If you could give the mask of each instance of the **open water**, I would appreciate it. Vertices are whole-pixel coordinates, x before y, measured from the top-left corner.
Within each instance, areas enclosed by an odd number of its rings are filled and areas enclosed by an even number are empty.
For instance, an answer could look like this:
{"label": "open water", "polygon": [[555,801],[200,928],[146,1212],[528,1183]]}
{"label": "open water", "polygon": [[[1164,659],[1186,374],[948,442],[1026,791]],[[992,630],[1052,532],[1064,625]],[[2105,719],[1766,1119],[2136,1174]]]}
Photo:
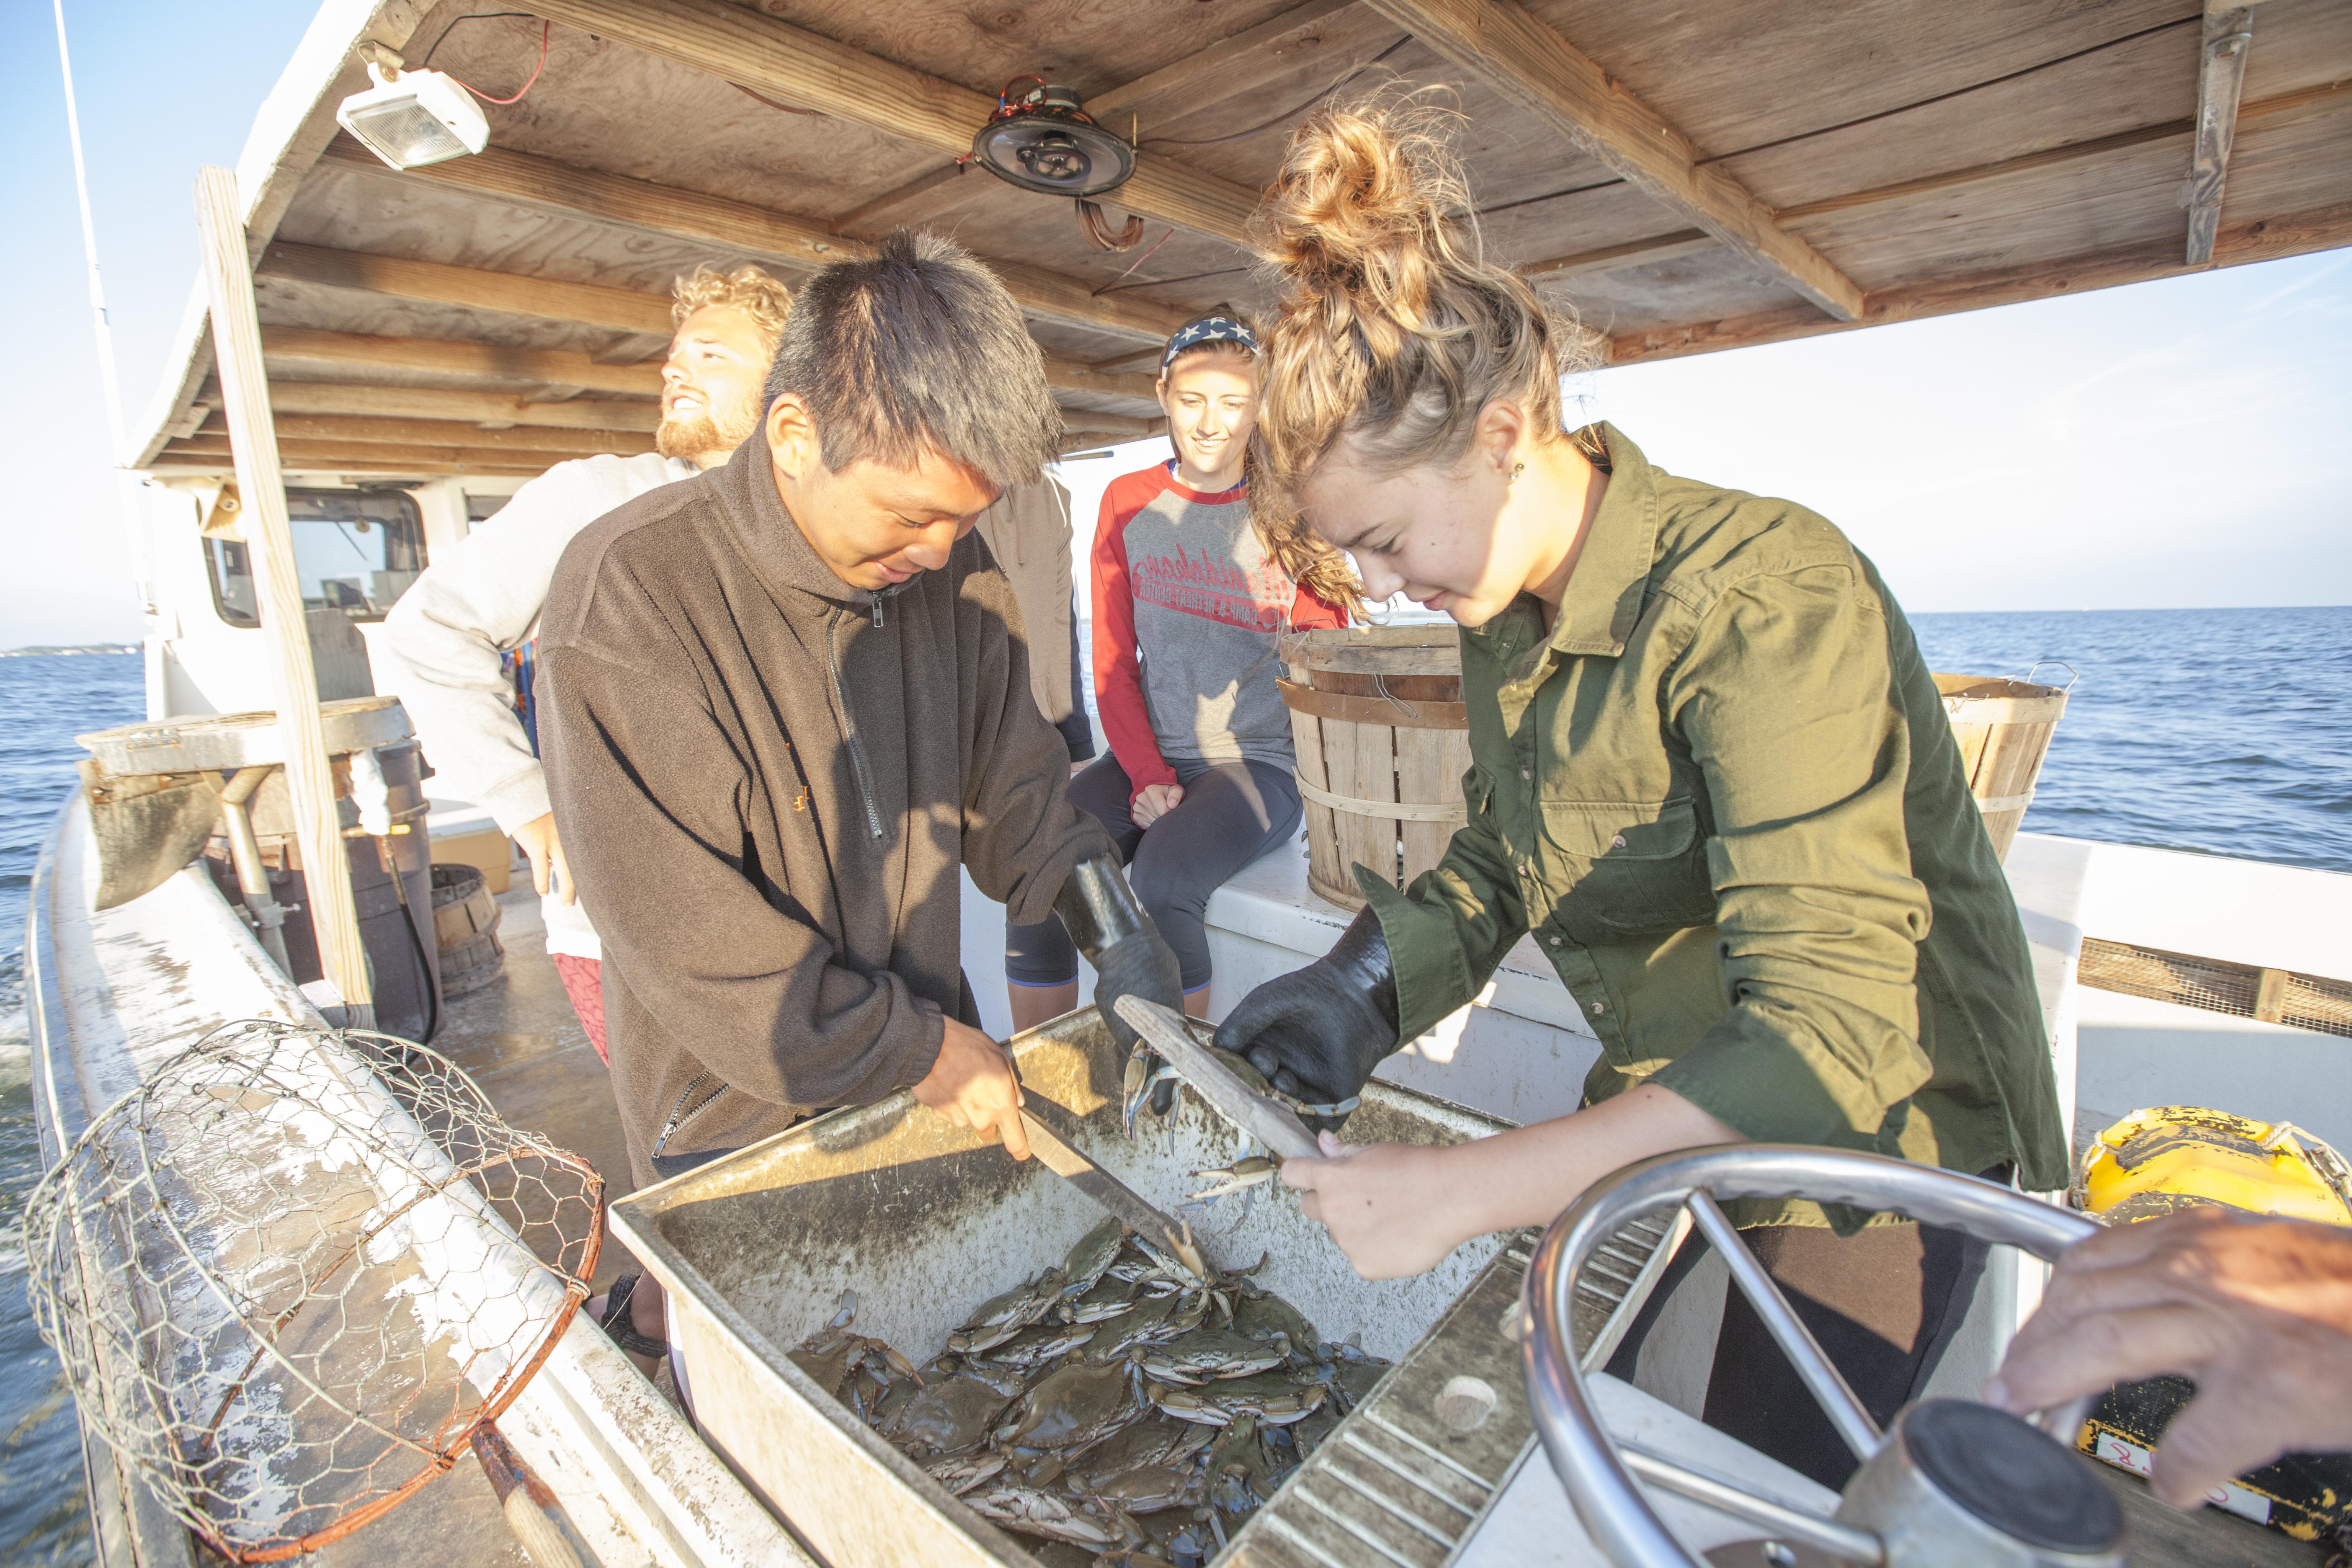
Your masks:
{"label": "open water", "polygon": [[74,734],[134,721],[143,716],[143,670],[136,654],[0,658],[0,1564],[58,1565],[93,1562],[89,1523],[82,1494],[79,1430],[57,1363],[36,1331],[23,1291],[26,1269],[20,1228],[24,1204],[40,1173],[29,1089],[29,1053],[24,1008],[23,918],[36,860],[56,813],[76,785]]}
{"label": "open water", "polygon": [[[1916,615],[1913,624],[1932,668],[1960,673],[2021,676],[2038,659],[2064,660],[2079,673],[2022,827],[2028,831],[2214,854],[2352,873],[2352,606],[2256,609]],[[2045,666],[2039,679],[2063,686],[2065,671]]]}
{"label": "open water", "polygon": [[[1913,619],[1932,667],[1944,671],[2021,677],[2037,659],[2063,659],[2079,674],[2025,825],[2026,830],[2261,859],[2352,873],[2352,607],[2247,610],[1920,615]],[[135,655],[0,658],[0,1565],[85,1563],[92,1559],[76,1426],[54,1360],[38,1340],[22,1298],[21,1207],[39,1173],[30,1104],[23,993],[21,916],[39,846],[75,779],[73,734],[140,718],[142,667]],[[2047,667],[2042,679],[2063,684],[2065,673]]]}

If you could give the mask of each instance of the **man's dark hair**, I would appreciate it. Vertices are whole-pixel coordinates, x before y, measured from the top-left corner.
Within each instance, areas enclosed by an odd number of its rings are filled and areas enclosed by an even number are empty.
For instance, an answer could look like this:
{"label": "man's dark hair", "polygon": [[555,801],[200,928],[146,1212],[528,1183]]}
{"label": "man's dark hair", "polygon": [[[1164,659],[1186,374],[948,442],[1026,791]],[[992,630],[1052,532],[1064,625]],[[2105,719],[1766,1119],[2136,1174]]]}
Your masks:
{"label": "man's dark hair", "polygon": [[992,273],[950,240],[898,230],[880,240],[870,258],[828,265],[799,289],[766,384],[766,403],[789,391],[803,398],[819,433],[824,464],[836,472],[862,459],[910,468],[929,447],[978,471],[1002,489],[1032,479],[1055,455],[1063,423],[1045,378],[1042,355],[1007,290]]}

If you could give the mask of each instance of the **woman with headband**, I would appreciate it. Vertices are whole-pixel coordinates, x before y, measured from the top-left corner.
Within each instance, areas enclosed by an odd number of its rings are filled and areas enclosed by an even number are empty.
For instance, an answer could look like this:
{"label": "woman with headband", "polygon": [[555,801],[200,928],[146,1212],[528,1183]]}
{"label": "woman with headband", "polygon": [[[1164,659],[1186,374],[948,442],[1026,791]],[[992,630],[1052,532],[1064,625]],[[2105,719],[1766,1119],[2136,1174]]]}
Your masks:
{"label": "woman with headband", "polygon": [[[2066,1184],[2067,1154],[2026,936],[1969,792],[1944,708],[1902,612],[1871,564],[1830,522],[1801,507],[1664,473],[1611,426],[1562,430],[1560,376],[1584,367],[1576,335],[1454,216],[1474,205],[1430,110],[1394,107],[1323,111],[1300,129],[1260,213],[1266,250],[1287,288],[1265,349],[1257,500],[1270,528],[1300,527],[1355,554],[1368,599],[1400,592],[1458,622],[1474,768],[1465,781],[1469,817],[1439,866],[1405,890],[1360,870],[1369,904],[1326,958],[1252,992],[1217,1033],[1286,1092],[1323,1104],[1358,1094],[1378,1061],[1475,998],[1512,945],[1531,933],[1598,1041],[1579,1112],[1450,1149],[1339,1145],[1281,1171],[1367,1278],[1424,1271],[1472,1236],[1548,1223],[1595,1180],[1634,1160],[1691,1146],[1756,1141],[1868,1150],[2048,1191]],[[1967,1307],[1982,1252],[1912,1223],[1786,1202],[1738,1205],[1734,1222],[1880,1423],[1921,1388]],[[1741,1295],[1727,1299],[1705,1418],[1833,1488],[1854,1463]]]}
{"label": "woman with headband", "polygon": [[[1203,914],[1212,893],[1247,863],[1296,833],[1302,816],[1288,717],[1276,691],[1278,635],[1286,628],[1342,626],[1360,602],[1344,556],[1306,534],[1270,549],[1251,521],[1245,462],[1258,401],[1258,340],[1249,325],[1232,314],[1209,314],[1186,324],[1167,342],[1158,386],[1174,458],[1113,480],[1105,492],[1092,551],[1093,657],[1097,706],[1111,751],[1071,780],[1070,800],[1102,820],[1126,859],[1134,891],[1181,962],[1187,1011],[1205,1015],[1212,975]],[[1077,957],[1058,919],[1008,930],[1006,969],[1016,1030],[1057,1016],[1076,1005]],[[1157,1104],[1163,1110],[1173,1085],[1161,1085]]]}

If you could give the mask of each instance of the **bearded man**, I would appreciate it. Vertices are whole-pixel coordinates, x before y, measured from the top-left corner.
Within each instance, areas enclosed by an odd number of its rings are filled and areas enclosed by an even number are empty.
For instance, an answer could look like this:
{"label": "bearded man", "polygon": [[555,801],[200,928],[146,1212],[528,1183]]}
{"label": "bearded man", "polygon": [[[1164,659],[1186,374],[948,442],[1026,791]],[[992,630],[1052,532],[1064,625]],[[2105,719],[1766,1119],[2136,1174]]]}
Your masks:
{"label": "bearded man", "polygon": [[528,855],[545,918],[547,948],[599,1058],[608,1058],[600,988],[601,944],[577,894],[551,808],[548,784],[503,661],[533,643],[558,561],[571,540],[600,517],[645,493],[722,465],[760,424],[762,384],[792,303],[786,287],[751,265],[722,274],[706,266],[677,280],[674,291],[675,334],[666,363],[655,454],[603,455],[559,464],[519,489],[506,505],[423,573],[387,616],[374,655],[378,678],[404,704],[446,791],[485,808]]}

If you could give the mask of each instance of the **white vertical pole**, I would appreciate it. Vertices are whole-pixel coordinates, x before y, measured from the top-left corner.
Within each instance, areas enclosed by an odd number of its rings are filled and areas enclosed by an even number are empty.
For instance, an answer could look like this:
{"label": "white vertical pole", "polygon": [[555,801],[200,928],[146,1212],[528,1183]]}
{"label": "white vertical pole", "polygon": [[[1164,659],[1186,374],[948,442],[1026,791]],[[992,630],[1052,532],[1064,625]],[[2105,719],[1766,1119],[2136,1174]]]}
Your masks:
{"label": "white vertical pole", "polygon": [[126,427],[99,260],[63,9],[63,0],[53,0],[71,151],[93,319],[111,457],[118,466],[125,459]]}
{"label": "white vertical pole", "polygon": [[[95,235],[62,0],[53,0],[70,148],[87,268],[89,289],[118,510],[129,548],[129,558],[142,609],[149,604],[147,542],[140,500],[141,482],[126,466],[130,460],[127,431]],[[158,670],[151,649],[149,664],[148,717],[166,717],[167,700],[155,678]]]}
{"label": "white vertical pole", "polygon": [[372,988],[358,928],[331,765],[324,741],[304,605],[294,556],[264,366],[246,231],[238,213],[236,178],[231,170],[206,165],[199,173],[194,194],[201,249],[207,285],[214,357],[230,435],[263,629],[274,655],[270,662],[281,741],[306,879],[307,900],[324,973],[345,1004],[350,1025],[373,1027]]}

